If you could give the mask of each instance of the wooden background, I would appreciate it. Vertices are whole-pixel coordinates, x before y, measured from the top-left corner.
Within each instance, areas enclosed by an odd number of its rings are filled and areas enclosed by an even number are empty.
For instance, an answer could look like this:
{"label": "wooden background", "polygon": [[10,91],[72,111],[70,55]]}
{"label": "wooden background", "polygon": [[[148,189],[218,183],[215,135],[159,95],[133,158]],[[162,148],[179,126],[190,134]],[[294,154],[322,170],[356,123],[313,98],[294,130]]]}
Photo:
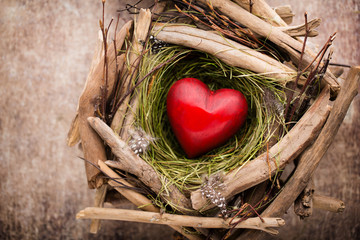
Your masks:
{"label": "wooden background", "polygon": [[[0,132],[1,141],[0,146],[0,239],[169,239],[174,231],[164,226],[108,221],[104,221],[102,231],[96,237],[88,233],[89,221],[75,220],[75,215],[78,210],[93,204],[93,192],[87,188],[83,163],[78,157],[82,153],[76,148],[68,148],[65,143],[68,129],[75,112],[78,98],[85,82],[97,36],[98,20],[101,16],[101,0],[77,1],[73,0],[51,1],[20,1],[2,0],[0,4]],[[316,192],[342,199],[346,204],[346,210],[340,214],[316,211],[310,219],[301,222],[290,210],[285,217],[286,226],[282,228],[280,235],[268,239],[360,239],[360,149],[360,100],[359,95],[354,102],[334,142],[316,172],[315,180]],[[306,10],[311,18],[319,17],[324,20],[319,29],[320,35],[314,40],[314,44],[322,45],[331,33],[336,31],[338,35],[335,41],[333,62],[355,65],[360,64],[360,38],[359,1],[316,0],[292,1],[270,0],[270,6],[291,4],[296,16],[294,22],[298,24],[303,23],[303,14]],[[124,7],[124,1],[107,0],[107,17],[116,16],[116,10]],[[122,23],[130,16],[122,15]]]}

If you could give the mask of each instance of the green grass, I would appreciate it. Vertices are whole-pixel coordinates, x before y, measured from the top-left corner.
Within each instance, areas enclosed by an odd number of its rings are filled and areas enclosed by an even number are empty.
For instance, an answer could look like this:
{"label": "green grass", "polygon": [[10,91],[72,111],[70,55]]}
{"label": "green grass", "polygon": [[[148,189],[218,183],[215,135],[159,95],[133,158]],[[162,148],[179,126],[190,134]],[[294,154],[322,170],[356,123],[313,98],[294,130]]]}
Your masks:
{"label": "green grass", "polygon": [[[219,172],[228,172],[255,158],[266,149],[266,143],[271,136],[271,126],[276,122],[284,123],[282,115],[273,110],[272,103],[264,102],[264,91],[270,91],[274,99],[270,100],[281,105],[284,101],[283,86],[276,80],[242,69],[227,65],[211,55],[198,51],[177,46],[165,48],[157,54],[148,54],[144,57],[139,70],[139,80],[158,65],[165,62],[175,55],[181,53],[178,57],[145,79],[138,90],[140,103],[137,111],[136,124],[141,127],[149,134],[157,139],[152,145],[147,154],[142,157],[161,174],[183,191],[197,189],[202,183],[201,179],[204,174],[210,175]],[[193,159],[188,159],[176,139],[171,129],[166,112],[166,99],[168,91],[173,83],[178,80],[187,77],[193,77],[203,81],[213,90],[224,88],[229,88],[241,91],[247,99],[249,108],[247,120],[239,132],[225,144],[200,157]]]}

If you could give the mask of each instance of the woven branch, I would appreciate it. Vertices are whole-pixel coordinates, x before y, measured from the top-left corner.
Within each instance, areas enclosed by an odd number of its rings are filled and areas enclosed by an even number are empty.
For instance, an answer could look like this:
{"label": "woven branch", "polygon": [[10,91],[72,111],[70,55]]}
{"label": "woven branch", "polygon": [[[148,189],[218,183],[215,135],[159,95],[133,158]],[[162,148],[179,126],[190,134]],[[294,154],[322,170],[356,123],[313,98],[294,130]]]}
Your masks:
{"label": "woven branch", "polygon": [[221,36],[216,33],[182,25],[180,24],[156,24],[153,29],[153,34],[156,35],[157,39],[170,43],[184,46],[200,50],[204,52],[210,53],[229,65],[246,69],[259,73],[263,73],[270,77],[273,77],[285,83],[290,80],[295,80],[296,72],[292,69],[286,66],[280,62],[264,54]]}
{"label": "woven branch", "polygon": [[314,208],[337,213],[343,212],[345,208],[345,204],[343,201],[332,197],[320,195],[315,194],[313,197],[313,206]]}
{"label": "woven branch", "polygon": [[[221,218],[207,217],[199,217],[178,215],[163,213],[156,213],[122,209],[88,207],[81,211],[76,216],[77,219],[105,219],[114,220],[131,221],[156,224],[171,225],[186,226],[191,227],[195,226],[199,228],[230,228],[234,227],[230,223],[231,219],[225,220]],[[235,228],[242,228],[255,229],[277,235],[278,231],[270,228],[275,228],[283,226],[286,222],[280,218],[263,218],[263,222],[260,218],[249,218],[236,225]],[[240,219],[236,218],[232,221],[237,221]]]}
{"label": "woven branch", "polygon": [[[305,26],[305,24],[301,24],[303,25],[294,26],[282,27],[278,28],[280,29],[284,32],[293,37],[296,37],[305,36],[306,31]],[[314,29],[317,28],[319,25],[320,27],[321,19],[317,18],[312,20],[307,23],[308,31],[308,37],[316,37],[318,34],[318,32]]]}

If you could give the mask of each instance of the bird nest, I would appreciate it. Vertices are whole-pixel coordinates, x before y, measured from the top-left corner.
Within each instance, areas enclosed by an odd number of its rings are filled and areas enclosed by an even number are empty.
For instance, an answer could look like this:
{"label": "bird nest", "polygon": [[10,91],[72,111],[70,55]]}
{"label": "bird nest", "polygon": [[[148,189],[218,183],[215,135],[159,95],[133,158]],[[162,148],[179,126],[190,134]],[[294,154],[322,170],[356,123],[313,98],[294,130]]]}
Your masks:
{"label": "bird nest", "polygon": [[[316,167],[332,140],[356,91],[358,68],[353,68],[347,77],[355,80],[346,82],[344,86],[349,94],[343,94],[335,76],[328,69],[332,52],[328,50],[335,36],[331,35],[318,54],[306,47],[307,38],[316,35],[314,28],[318,25],[318,20],[308,21],[306,13],[304,26],[289,27],[275,11],[261,1],[250,4],[240,0],[238,4],[227,0],[180,1],[158,2],[151,9],[141,9],[136,12],[134,21],[127,22],[118,32],[116,24],[113,44],[107,43],[109,25],[104,27],[104,20],[99,21],[102,33],[85,88],[80,98],[78,112],[69,131],[68,145],[74,145],[81,139],[89,187],[97,189],[97,206],[84,209],[78,213],[77,218],[110,219],[167,224],[190,239],[199,239],[210,236],[215,238],[254,237],[259,233],[243,229],[256,229],[275,234],[284,221],[281,217],[295,200],[298,215],[305,217],[311,215],[314,188],[308,183]],[[248,112],[244,125],[222,145],[196,157],[188,158],[176,138],[169,123],[166,101],[167,95],[173,83],[184,78],[196,78],[201,80],[213,91],[225,88],[238,90],[245,96],[248,106]],[[107,194],[113,191],[118,192],[143,211],[101,208]],[[297,165],[290,175],[283,169],[296,159]],[[341,201],[332,199],[339,206],[335,210],[340,211],[343,206]],[[94,221],[92,231],[96,232],[98,222]],[[324,203],[330,200],[321,196]]]}

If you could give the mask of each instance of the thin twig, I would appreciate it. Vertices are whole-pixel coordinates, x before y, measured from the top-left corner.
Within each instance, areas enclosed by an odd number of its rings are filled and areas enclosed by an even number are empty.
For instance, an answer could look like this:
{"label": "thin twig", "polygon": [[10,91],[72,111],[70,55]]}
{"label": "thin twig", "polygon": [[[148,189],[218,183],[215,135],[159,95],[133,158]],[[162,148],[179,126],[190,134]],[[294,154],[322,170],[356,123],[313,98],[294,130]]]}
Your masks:
{"label": "thin twig", "polygon": [[347,68],[351,68],[351,65],[344,64],[334,63],[329,63],[329,65],[334,66],[343,67]]}
{"label": "thin twig", "polygon": [[[112,92],[111,95],[113,95],[115,89],[115,95],[116,93],[117,92],[120,78],[119,77],[120,73],[119,72],[119,66],[117,57],[118,55],[117,47],[116,42],[116,37],[117,31],[120,15],[121,14],[118,14],[115,28],[114,35],[113,43],[114,47],[115,63],[116,67],[115,68],[115,75],[116,73],[115,80],[116,78],[115,83],[114,85],[116,86]],[[110,104],[111,108],[109,113],[108,115],[110,121],[112,117],[112,115],[114,105],[112,100]],[[113,99],[116,97],[114,95],[114,97]]]}
{"label": "thin twig", "polygon": [[309,32],[307,18],[307,13],[306,11],[304,15],[305,21],[305,35],[302,49],[298,66],[297,71],[297,75],[294,86],[294,90],[293,88],[290,92],[289,100],[288,98],[287,103],[285,110],[284,116],[286,117],[288,113],[290,105],[292,101],[293,96],[299,80],[303,73],[304,73],[305,69],[304,68],[301,72],[300,69],[300,67],[302,63],[303,56],[305,51],[306,43]]}
{"label": "thin twig", "polygon": [[301,90],[298,97],[295,102],[292,108],[288,122],[291,122],[294,114],[297,108],[299,102],[303,94],[308,86],[312,84],[316,77],[317,72],[318,74],[318,69],[321,62],[327,50],[331,45],[333,40],[334,40],[336,33],[332,34],[334,35],[331,35],[320,52],[319,52],[318,56],[319,56],[321,52],[321,55],[316,65],[313,69],[309,74],[306,81]]}
{"label": "thin twig", "polygon": [[[117,12],[121,12],[126,11],[130,14],[139,14],[139,12],[140,8],[135,5],[137,5],[143,1],[144,0],[140,0],[137,2],[133,5],[132,5],[128,3],[126,4],[124,9],[117,10]],[[152,8],[155,4],[154,2],[153,4],[148,7],[145,7],[148,9]],[[134,11],[130,11],[133,9],[135,9]]]}
{"label": "thin twig", "polygon": [[115,52],[114,51],[115,55],[116,69],[116,74],[118,74],[118,66],[117,57],[118,51],[117,53],[116,39],[116,35],[119,21],[120,15],[121,14],[118,14],[115,28],[114,35],[114,40],[113,40]]}
{"label": "thin twig", "polygon": [[[101,99],[102,101],[100,114],[102,117],[105,122],[106,120],[106,104],[108,92],[108,62],[107,49],[108,51],[107,36],[108,32],[113,21],[113,17],[109,23],[107,28],[106,29],[104,24],[105,18],[105,0],[102,0],[102,20],[100,20],[100,26],[103,38],[104,50],[104,64],[103,77],[104,85],[103,85],[101,90],[102,94]],[[115,51],[116,53],[116,49],[115,47]]]}

